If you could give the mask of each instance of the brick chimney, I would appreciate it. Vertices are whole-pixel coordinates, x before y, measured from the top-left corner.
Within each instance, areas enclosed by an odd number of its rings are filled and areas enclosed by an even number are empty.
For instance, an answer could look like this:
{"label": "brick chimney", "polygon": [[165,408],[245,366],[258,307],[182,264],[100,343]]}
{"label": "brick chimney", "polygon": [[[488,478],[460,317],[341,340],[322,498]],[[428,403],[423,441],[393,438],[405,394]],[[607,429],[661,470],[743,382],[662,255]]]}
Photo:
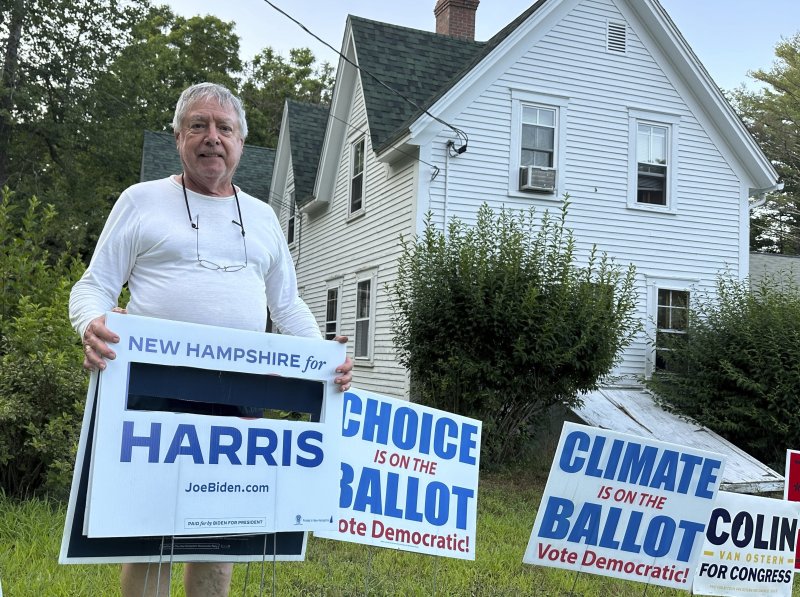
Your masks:
{"label": "brick chimney", "polygon": [[434,12],[436,19],[436,32],[458,38],[470,40],[474,40],[475,34],[475,14],[480,0],[437,0]]}

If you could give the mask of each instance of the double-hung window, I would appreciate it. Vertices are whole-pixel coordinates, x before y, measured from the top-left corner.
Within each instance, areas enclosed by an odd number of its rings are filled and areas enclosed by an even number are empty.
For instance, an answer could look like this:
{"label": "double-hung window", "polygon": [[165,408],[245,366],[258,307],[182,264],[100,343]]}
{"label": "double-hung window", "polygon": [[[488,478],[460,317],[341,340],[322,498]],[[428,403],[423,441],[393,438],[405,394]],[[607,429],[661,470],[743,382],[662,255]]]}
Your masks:
{"label": "double-hung window", "polygon": [[668,127],[640,122],[637,126],[637,187],[636,202],[642,204],[667,205],[667,177],[669,165],[668,154]]}
{"label": "double-hung window", "polygon": [[630,109],[629,157],[630,163],[629,185],[631,189],[628,200],[628,206],[675,213],[677,206],[675,189],[676,185],[677,147],[680,117],[676,115]]}
{"label": "double-hung window", "polygon": [[349,213],[352,214],[359,212],[363,209],[364,194],[365,146],[365,138],[363,137],[354,142],[351,147],[350,197],[349,204]]}
{"label": "double-hung window", "polygon": [[374,334],[374,320],[376,279],[374,269],[358,273],[356,284],[355,342],[354,355],[356,359],[372,360],[372,350]]}
{"label": "double-hung window", "polygon": [[340,287],[337,285],[328,287],[326,295],[326,306],[325,329],[324,336],[326,340],[332,340],[338,335],[339,319],[339,293]]}
{"label": "double-hung window", "polygon": [[564,146],[564,129],[563,122],[568,102],[568,98],[512,89],[512,96],[510,160],[511,168],[508,191],[510,196],[529,197],[534,194],[544,197],[554,198],[558,191],[561,174],[559,159],[559,148]]}
{"label": "double-hung window", "polygon": [[535,106],[523,105],[522,112],[521,151],[520,166],[533,166],[545,168],[553,168],[555,153],[556,109]]}
{"label": "double-hung window", "polygon": [[688,325],[689,303],[689,291],[664,288],[657,288],[657,304],[655,354],[655,370],[660,371],[669,371],[669,366],[665,354],[669,352],[671,346],[676,342],[680,342],[685,337]]}
{"label": "double-hung window", "polygon": [[291,244],[294,242],[295,238],[296,211],[295,192],[291,191],[289,199],[289,210],[287,228],[287,244]]}

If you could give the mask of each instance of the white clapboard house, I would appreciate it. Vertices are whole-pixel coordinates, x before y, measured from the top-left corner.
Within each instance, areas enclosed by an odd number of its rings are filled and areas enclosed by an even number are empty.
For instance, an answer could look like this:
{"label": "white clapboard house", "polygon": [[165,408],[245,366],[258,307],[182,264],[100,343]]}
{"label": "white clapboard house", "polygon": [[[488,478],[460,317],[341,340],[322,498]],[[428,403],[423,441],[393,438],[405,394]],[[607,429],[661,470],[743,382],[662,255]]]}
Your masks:
{"label": "white clapboard house", "polygon": [[[778,175],[657,0],[538,0],[487,42],[473,40],[478,0],[439,0],[435,5],[436,34],[350,16],[347,21],[330,109],[288,102],[285,111],[270,190],[293,250],[301,293],[327,334],[348,334],[359,387],[399,397],[408,396],[408,374],[396,361],[391,332],[390,286],[395,279],[400,236],[420,233],[426,211],[441,225],[454,216],[471,223],[483,201],[495,207],[558,211],[567,192],[571,202],[568,220],[584,257],[592,245],[614,256],[618,264],[635,263],[638,274],[638,313],[646,328],[627,350],[614,376],[635,385],[659,366],[659,337],[684,331],[685,312],[693,293],[713,290],[716,275],[725,268],[744,278],[749,268],[748,236],[750,204],[778,185]],[[590,423],[613,427],[615,417],[654,435],[680,437],[680,421],[647,423],[662,415],[640,388],[617,385],[590,395],[580,416]],[[760,469],[731,482],[759,481]]]}

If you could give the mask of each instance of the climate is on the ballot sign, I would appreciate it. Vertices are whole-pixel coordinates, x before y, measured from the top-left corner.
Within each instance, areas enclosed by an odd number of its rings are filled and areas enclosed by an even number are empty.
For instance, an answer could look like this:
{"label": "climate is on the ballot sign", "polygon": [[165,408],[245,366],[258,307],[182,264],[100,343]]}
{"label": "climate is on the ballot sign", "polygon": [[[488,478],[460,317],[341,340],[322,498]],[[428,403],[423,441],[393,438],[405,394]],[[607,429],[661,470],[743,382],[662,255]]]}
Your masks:
{"label": "climate is on the ballot sign", "polygon": [[702,547],[705,528],[714,504],[724,466],[723,457],[717,454],[659,441],[567,422],[564,426],[524,558],[525,563],[563,568],[689,590],[693,571]]}

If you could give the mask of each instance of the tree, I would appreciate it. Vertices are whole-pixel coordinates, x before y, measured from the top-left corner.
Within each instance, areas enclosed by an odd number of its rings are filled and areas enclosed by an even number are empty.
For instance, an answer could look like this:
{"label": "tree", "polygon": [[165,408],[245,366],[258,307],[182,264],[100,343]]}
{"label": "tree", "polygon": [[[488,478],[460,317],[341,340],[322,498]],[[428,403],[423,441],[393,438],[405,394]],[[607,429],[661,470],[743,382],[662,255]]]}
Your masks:
{"label": "tree", "polygon": [[259,53],[247,67],[247,76],[242,86],[241,95],[247,111],[250,130],[249,143],[269,147],[275,147],[277,143],[285,100],[290,99],[312,103],[329,103],[334,77],[332,68],[327,62],[315,67],[315,57],[309,48],[291,49],[288,61],[278,54],[271,48],[267,47]]}
{"label": "tree", "polygon": [[800,204],[795,193],[781,192],[775,192],[768,195],[764,204],[753,210],[750,220],[750,249],[754,251],[790,255],[800,255]]}
{"label": "tree", "polygon": [[654,377],[652,384],[668,406],[699,421],[754,456],[778,470],[783,470],[786,447],[800,445],[800,411],[797,407],[800,387],[800,290],[790,276],[778,275],[756,286],[729,276],[721,276],[717,282],[716,294],[692,298],[687,335],[675,339],[663,353],[670,373]]}
{"label": "tree", "polygon": [[11,202],[11,192],[4,187],[0,201],[0,489],[9,496],[21,497],[40,490],[46,490],[59,496],[66,496],[80,427],[82,407],[86,391],[86,379],[79,367],[82,357],[82,347],[70,325],[67,315],[67,302],[70,288],[82,272],[82,265],[65,255],[53,260],[42,242],[59,223],[52,206],[44,207],[34,198],[29,200],[20,225],[10,217],[15,207]]}
{"label": "tree", "polygon": [[180,92],[191,84],[203,81],[214,81],[235,90],[238,85],[237,75],[243,67],[239,58],[239,39],[234,32],[234,23],[222,21],[212,16],[185,18],[175,16],[165,5],[148,9],[146,16],[132,26],[130,41],[112,62],[106,72],[100,74],[88,92],[86,118],[92,125],[87,130],[77,177],[83,181],[92,181],[94,212],[82,212],[89,232],[86,246],[92,246],[110,205],[125,188],[139,180],[143,134],[145,130],[170,131],[175,104]]}
{"label": "tree", "polygon": [[9,155],[7,150],[10,146],[12,138],[12,122],[14,107],[14,92],[17,86],[19,48],[24,16],[24,0],[14,0],[13,4],[0,12],[4,17],[3,22],[8,23],[3,40],[3,62],[2,77],[0,77],[0,186],[4,185],[8,177]]}
{"label": "tree", "polygon": [[[0,94],[0,100],[13,99],[13,105],[0,113],[12,116],[0,122],[0,132],[5,131],[12,143],[0,145],[0,151],[9,165],[8,178],[22,197],[32,193],[55,205],[64,222],[57,232],[61,248],[69,242],[86,254],[93,244],[111,204],[123,189],[139,180],[143,129],[168,129],[177,96],[185,86],[208,79],[236,89],[242,65],[239,56],[239,39],[234,32],[234,24],[210,16],[185,18],[175,16],[166,6],[151,7],[148,0],[120,3],[113,0],[81,0],[77,2],[33,0],[14,0],[25,9],[20,24],[21,41],[15,54],[11,24],[3,41],[7,56],[19,58],[12,93]],[[7,12],[12,21],[17,12]]]}
{"label": "tree", "polygon": [[35,195],[45,202],[59,205],[64,222],[54,233],[61,238],[61,247],[80,236],[80,219],[70,217],[73,212],[92,214],[102,211],[92,199],[92,184],[82,177],[82,164],[87,144],[87,133],[94,125],[87,111],[88,92],[98,73],[103,72],[129,39],[129,23],[138,21],[146,0],[132,0],[122,3],[112,0],[15,0],[3,3],[0,18],[0,42],[4,63],[3,86],[0,90],[0,168],[5,182],[16,189],[19,197]]}
{"label": "tree", "polygon": [[[121,3],[111,0],[15,0],[3,4],[2,20],[7,26],[0,26],[0,42],[4,59],[1,120],[4,137],[0,139],[0,163],[7,176],[0,183],[16,185],[24,173],[41,169],[48,164],[67,169],[73,153],[70,141],[73,132],[85,126],[80,110],[86,92],[98,72],[102,72],[127,41],[128,23],[139,19],[143,0]],[[14,152],[20,143],[32,144],[45,150],[45,155],[32,160],[31,153]]]}
{"label": "tree", "polygon": [[402,252],[398,264],[398,277],[393,289],[393,334],[400,362],[410,370],[413,399],[433,407],[484,420],[483,460],[500,463],[534,432],[534,423],[554,404],[573,406],[580,402],[579,394],[597,388],[599,379],[610,371],[640,325],[633,315],[636,300],[633,265],[623,271],[606,256],[592,252],[585,267],[575,265],[575,240],[565,226],[567,206],[556,219],[546,212],[537,225],[536,213],[502,210],[497,215],[485,204],[480,208],[474,228],[454,218],[445,233],[435,227],[429,213],[422,238],[402,241]]}
{"label": "tree", "polygon": [[248,142],[275,146],[284,98],[291,97],[307,101],[326,101],[332,82],[331,68],[326,64],[316,68],[310,50],[293,50],[287,62],[267,48],[248,67],[248,77],[242,85],[243,69],[234,24],[211,16],[178,17],[167,6],[154,6],[147,0],[4,0],[0,6],[0,52],[4,67],[0,83],[0,186],[4,179],[17,190],[17,198],[34,195],[56,207],[62,222],[47,242],[60,251],[68,246],[87,257],[113,202],[125,188],[139,180],[143,130],[171,130],[172,113],[179,93],[190,84],[205,81],[219,82],[243,95],[254,133]]}
{"label": "tree", "polygon": [[751,73],[752,77],[766,85],[765,89],[752,93],[742,88],[735,90],[731,95],[732,102],[750,131],[773,163],[785,185],[784,191],[770,196],[765,206],[756,213],[751,223],[751,249],[790,254],[800,254],[800,33],[778,44],[775,51],[777,59],[770,70],[759,70]]}

